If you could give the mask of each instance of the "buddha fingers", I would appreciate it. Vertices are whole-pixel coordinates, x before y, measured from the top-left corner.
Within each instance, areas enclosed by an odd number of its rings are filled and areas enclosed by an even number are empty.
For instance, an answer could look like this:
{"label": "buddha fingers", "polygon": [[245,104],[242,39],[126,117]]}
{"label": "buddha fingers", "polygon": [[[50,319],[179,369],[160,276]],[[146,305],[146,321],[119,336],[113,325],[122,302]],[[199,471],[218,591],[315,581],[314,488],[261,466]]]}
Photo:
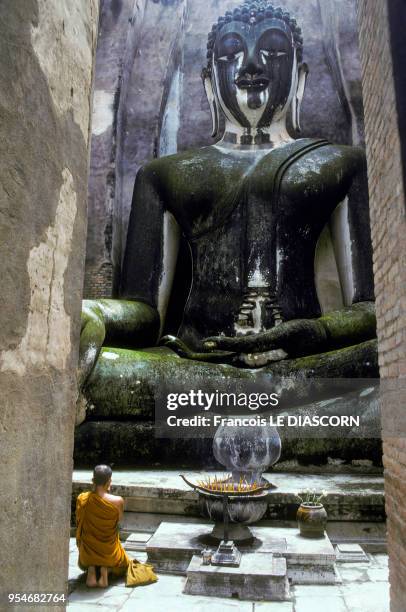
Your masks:
{"label": "buddha fingers", "polygon": [[323,326],[318,320],[302,319],[298,319],[282,323],[276,327],[260,333],[234,337],[226,337],[220,336],[207,338],[202,345],[208,350],[226,350],[233,351],[237,353],[247,353],[260,352],[278,349],[282,349],[291,356],[299,356],[302,354],[308,354],[310,348],[315,351],[324,349],[326,342],[326,332]]}
{"label": "buddha fingers", "polygon": [[208,352],[196,352],[191,349],[178,337],[171,335],[167,335],[160,339],[159,344],[171,349],[181,357],[185,359],[188,359],[201,361],[222,362],[227,359],[232,357],[236,354],[231,351],[220,350]]}

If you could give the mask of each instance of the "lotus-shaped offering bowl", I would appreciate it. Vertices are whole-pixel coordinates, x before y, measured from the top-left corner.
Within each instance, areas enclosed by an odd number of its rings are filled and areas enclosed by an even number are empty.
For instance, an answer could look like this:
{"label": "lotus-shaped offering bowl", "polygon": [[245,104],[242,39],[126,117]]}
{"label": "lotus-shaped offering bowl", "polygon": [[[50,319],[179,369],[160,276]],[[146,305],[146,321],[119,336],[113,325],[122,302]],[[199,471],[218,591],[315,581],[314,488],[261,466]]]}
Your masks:
{"label": "lotus-shaped offering bowl", "polygon": [[224,539],[225,511],[227,516],[228,539],[238,542],[248,542],[253,540],[252,534],[247,526],[257,522],[263,517],[267,509],[269,489],[276,488],[263,478],[258,482],[249,483],[243,480],[236,482],[230,476],[220,479],[216,477],[193,483],[181,474],[181,476],[186,483],[199,493],[200,508],[203,516],[212,520],[216,523],[211,534],[211,539],[218,542]]}

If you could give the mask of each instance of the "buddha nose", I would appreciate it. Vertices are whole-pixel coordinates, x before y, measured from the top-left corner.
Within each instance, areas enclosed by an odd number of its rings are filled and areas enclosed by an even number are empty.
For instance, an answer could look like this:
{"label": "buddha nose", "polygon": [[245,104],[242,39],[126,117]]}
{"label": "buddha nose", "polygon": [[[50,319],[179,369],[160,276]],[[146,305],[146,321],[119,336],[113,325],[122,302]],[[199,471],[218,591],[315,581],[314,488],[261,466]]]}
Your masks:
{"label": "buddha nose", "polygon": [[252,78],[257,76],[261,76],[263,74],[263,70],[260,64],[252,57],[251,56],[242,68],[241,67],[240,74],[243,75],[249,76]]}
{"label": "buddha nose", "polygon": [[241,68],[235,81],[235,84],[241,89],[251,90],[256,89],[263,89],[267,87],[269,83],[269,80],[260,64],[251,56]]}

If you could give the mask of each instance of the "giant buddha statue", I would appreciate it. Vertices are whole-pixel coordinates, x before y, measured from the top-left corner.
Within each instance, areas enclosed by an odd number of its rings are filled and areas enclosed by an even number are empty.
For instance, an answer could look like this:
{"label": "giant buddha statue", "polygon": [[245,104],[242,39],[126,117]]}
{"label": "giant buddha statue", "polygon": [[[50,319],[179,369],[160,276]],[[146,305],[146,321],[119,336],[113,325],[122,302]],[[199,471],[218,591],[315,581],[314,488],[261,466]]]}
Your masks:
{"label": "giant buddha statue", "polygon": [[[212,116],[214,145],[151,160],[137,172],[121,278],[120,298],[84,301],[80,351],[80,383],[88,405],[87,419],[98,421],[151,416],[154,388],[161,381],[174,382],[198,374],[208,379],[217,375],[255,378],[255,372],[281,376],[368,377],[377,376],[374,308],[368,216],[365,212],[365,157],[361,147],[334,145],[324,139],[292,138],[287,127],[288,116],[294,135],[300,133],[300,112],[309,67],[302,61],[303,45],[300,27],[286,11],[271,6],[267,0],[250,0],[219,18],[208,37],[207,64],[201,73]],[[318,241],[326,225],[330,227],[342,298],[342,307],[323,313],[314,270]],[[221,114],[225,128],[220,136]]]}

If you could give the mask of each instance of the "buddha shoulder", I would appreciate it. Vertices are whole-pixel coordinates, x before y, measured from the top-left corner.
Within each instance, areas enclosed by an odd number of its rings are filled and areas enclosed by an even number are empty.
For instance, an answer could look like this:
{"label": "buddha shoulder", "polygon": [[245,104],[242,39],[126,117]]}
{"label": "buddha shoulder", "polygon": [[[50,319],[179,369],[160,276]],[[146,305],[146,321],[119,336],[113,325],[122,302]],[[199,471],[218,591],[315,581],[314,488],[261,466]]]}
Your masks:
{"label": "buddha shoulder", "polygon": [[336,192],[340,194],[347,192],[356,176],[366,170],[365,152],[361,147],[329,144],[306,154],[291,165],[284,176],[281,187],[283,193],[289,197],[302,197],[307,195],[313,197],[318,194],[322,196]]}
{"label": "buddha shoulder", "polygon": [[162,186],[176,188],[176,186],[189,185],[192,178],[194,180],[201,178],[207,180],[208,173],[215,169],[218,161],[212,147],[205,147],[198,149],[193,149],[183,152],[157,158],[145,164],[139,171],[140,177]]}

